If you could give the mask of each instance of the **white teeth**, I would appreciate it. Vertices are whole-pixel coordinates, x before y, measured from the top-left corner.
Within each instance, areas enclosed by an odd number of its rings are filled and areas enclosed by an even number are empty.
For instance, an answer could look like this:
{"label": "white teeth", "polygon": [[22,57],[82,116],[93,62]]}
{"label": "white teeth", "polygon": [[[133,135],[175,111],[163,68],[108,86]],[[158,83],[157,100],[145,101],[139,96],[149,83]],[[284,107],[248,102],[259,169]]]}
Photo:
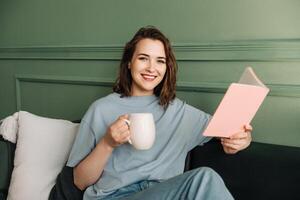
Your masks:
{"label": "white teeth", "polygon": [[146,79],[155,79],[155,76],[147,75],[141,75]]}

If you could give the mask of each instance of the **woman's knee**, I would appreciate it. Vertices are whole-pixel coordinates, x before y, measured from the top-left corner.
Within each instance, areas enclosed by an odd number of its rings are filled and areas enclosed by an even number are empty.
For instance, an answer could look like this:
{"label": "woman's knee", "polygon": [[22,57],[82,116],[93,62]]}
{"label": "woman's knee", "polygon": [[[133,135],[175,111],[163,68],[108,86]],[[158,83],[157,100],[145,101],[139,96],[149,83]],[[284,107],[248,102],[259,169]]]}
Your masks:
{"label": "woman's knee", "polygon": [[233,199],[230,193],[226,187],[223,180],[222,179],[217,172],[212,169],[208,167],[201,167],[190,171],[188,184],[189,184],[188,198],[186,199],[228,199],[232,200]]}
{"label": "woman's knee", "polygon": [[194,172],[195,174],[195,178],[198,177],[203,181],[212,181],[212,180],[214,181],[223,182],[222,178],[221,177],[216,171],[211,168],[207,167],[199,167],[201,168],[196,168]]}

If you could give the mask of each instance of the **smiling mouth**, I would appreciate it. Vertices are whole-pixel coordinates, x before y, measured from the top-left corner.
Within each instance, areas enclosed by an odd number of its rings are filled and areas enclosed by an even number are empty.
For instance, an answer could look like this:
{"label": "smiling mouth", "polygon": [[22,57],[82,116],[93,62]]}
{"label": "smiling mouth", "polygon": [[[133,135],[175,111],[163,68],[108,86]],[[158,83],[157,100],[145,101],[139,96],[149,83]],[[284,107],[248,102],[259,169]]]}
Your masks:
{"label": "smiling mouth", "polygon": [[157,76],[146,74],[141,74],[141,76],[142,76],[144,80],[149,81],[153,81]]}

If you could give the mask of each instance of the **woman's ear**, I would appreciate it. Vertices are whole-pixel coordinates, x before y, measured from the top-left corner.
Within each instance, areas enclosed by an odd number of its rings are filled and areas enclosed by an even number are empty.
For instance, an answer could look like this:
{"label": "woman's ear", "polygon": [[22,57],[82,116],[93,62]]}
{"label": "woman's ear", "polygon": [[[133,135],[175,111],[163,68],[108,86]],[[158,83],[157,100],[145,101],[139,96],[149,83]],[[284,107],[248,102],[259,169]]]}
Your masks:
{"label": "woman's ear", "polygon": [[132,68],[131,67],[131,62],[129,62],[128,65],[128,69]]}

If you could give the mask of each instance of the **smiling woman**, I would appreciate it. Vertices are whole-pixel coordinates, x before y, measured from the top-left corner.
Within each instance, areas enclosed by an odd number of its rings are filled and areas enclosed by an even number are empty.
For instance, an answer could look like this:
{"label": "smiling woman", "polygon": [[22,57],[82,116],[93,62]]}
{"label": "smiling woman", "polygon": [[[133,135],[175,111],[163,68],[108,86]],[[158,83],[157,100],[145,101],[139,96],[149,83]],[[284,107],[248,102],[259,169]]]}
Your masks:
{"label": "smiling woman", "polygon": [[[114,89],[114,93],[95,101],[89,108],[81,122],[79,130],[66,166],[73,168],[74,180],[70,185],[75,186],[84,192],[83,200],[101,199],[106,200],[129,199],[162,199],[166,200],[187,199],[233,199],[220,176],[210,168],[202,167],[183,173],[186,155],[195,146],[204,144],[211,139],[202,134],[210,119],[210,115],[186,103],[175,97],[177,64],[169,41],[156,27],[145,27],[140,29],[126,45],[121,61],[119,74]],[[142,134],[143,138],[146,131],[131,133],[129,116],[135,113],[152,113],[155,125],[155,140],[152,147],[146,150],[135,149],[130,143],[131,134]],[[243,129],[232,138],[222,142],[225,153],[235,153],[249,146],[251,139],[251,133]],[[51,194],[55,196],[55,189]],[[140,126],[145,126],[143,121]]]}
{"label": "smiling woman", "polygon": [[128,68],[130,69],[132,78],[133,79],[131,87],[131,96],[140,96],[153,95],[154,89],[163,79],[166,72],[166,58],[164,48],[164,46],[162,42],[158,40],[148,39],[143,39],[136,44],[136,49],[132,58],[131,62],[129,62]]}
{"label": "smiling woman", "polygon": [[[121,61],[119,74],[114,88],[114,92],[119,93],[123,96],[131,96],[132,94],[133,84],[136,89],[141,89],[142,84],[142,80],[146,83],[150,80],[150,94],[155,94],[155,96],[159,97],[159,102],[163,107],[167,107],[170,101],[175,98],[177,63],[169,41],[158,29],[148,26],[139,30],[130,41],[126,44]],[[145,70],[140,71],[142,67]],[[145,95],[145,93],[141,93],[140,95]],[[138,68],[139,72],[134,69]],[[153,83],[151,80],[152,77]]]}

